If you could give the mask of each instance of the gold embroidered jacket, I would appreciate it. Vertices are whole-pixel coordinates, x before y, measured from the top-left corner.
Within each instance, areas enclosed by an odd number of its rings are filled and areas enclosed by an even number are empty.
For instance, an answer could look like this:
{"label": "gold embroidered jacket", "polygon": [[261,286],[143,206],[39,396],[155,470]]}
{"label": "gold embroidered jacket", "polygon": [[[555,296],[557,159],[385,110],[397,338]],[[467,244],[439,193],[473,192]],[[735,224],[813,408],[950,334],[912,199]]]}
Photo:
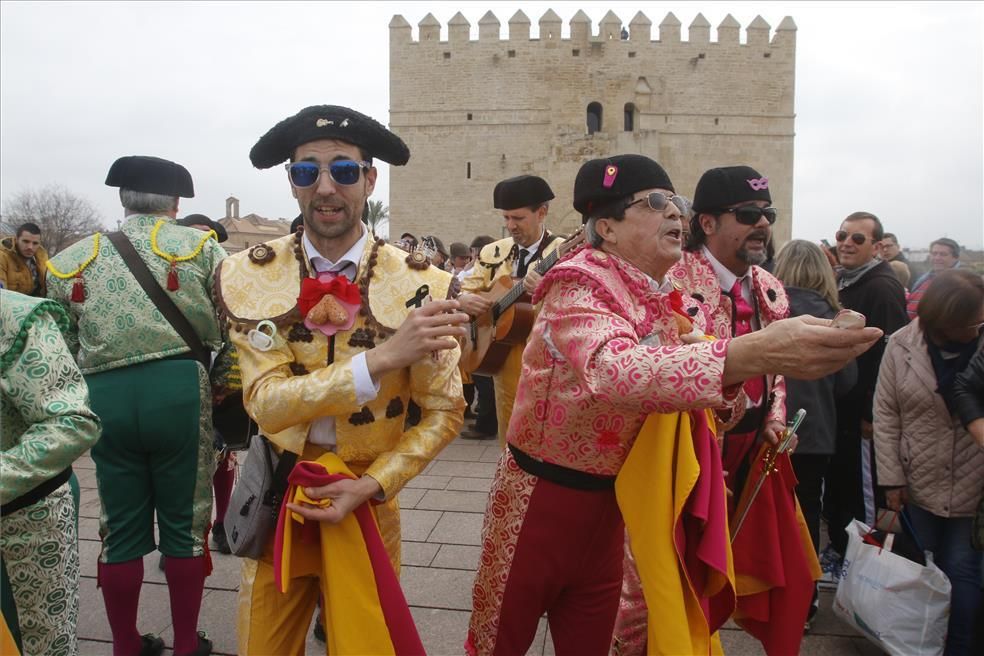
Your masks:
{"label": "gold embroidered jacket", "polygon": [[[461,293],[487,292],[500,278],[512,276],[513,266],[518,256],[519,248],[512,237],[507,237],[487,245],[482,249],[470,275],[463,280],[461,286]],[[511,350],[500,370],[494,377],[498,427],[500,441],[504,441],[511,415],[522,366],[523,344],[517,344]],[[543,250],[542,257],[551,254],[565,240],[556,238],[547,231],[544,239],[551,240]]]}
{"label": "gold embroidered jacket", "polygon": [[[417,475],[438,452],[457,435],[463,421],[464,403],[458,366],[459,348],[449,349],[380,378],[377,398],[360,407],[357,403],[351,358],[390,337],[415,306],[412,301],[425,285],[431,298],[444,299],[452,276],[431,266],[423,271],[409,267],[406,253],[381,241],[367,240],[355,280],[361,290],[361,307],[352,329],[335,333],[333,341],[319,331],[306,328],[297,306],[301,278],[314,271],[293,234],[226,258],[217,276],[216,295],[221,311],[230,324],[230,335],[238,350],[245,406],[260,428],[279,448],[302,454],[312,422],[328,415],[335,418],[337,454],[347,464],[362,470],[379,482],[387,499],[392,498],[408,480]],[[272,348],[263,352],[250,344],[248,333],[260,320],[269,320],[277,326]],[[410,398],[422,408],[419,425],[404,430],[405,413]]]}

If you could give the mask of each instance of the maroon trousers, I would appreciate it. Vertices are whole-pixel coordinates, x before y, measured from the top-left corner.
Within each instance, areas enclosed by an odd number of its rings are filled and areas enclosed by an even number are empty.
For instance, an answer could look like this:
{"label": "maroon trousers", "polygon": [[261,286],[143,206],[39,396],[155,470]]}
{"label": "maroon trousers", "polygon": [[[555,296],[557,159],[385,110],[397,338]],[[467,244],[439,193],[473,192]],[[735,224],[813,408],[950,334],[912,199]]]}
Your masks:
{"label": "maroon trousers", "polygon": [[557,654],[605,655],[609,652],[621,592],[624,526],[613,490],[587,491],[571,489],[522,472],[507,451],[500,463],[483,529],[484,547],[475,585],[475,605],[466,648],[472,654],[493,654],[512,655],[526,653],[534,638],[540,618],[545,611]]}

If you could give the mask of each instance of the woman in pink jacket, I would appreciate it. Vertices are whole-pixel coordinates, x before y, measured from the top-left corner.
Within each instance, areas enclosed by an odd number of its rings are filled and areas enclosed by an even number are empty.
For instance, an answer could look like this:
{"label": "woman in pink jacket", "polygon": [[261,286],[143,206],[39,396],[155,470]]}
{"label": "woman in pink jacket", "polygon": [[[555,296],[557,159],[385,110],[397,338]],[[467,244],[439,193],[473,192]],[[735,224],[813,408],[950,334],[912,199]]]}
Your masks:
{"label": "woman in pink jacket", "polygon": [[973,622],[981,597],[981,555],[971,547],[971,523],[984,486],[984,451],[974,441],[955,414],[953,382],[984,344],[980,330],[984,320],[984,282],[980,275],[960,268],[939,274],[927,290],[918,307],[918,319],[891,336],[881,364],[874,402],[874,438],[880,484],[886,488],[887,505],[894,510],[905,508],[921,546],[934,554],[936,562],[953,584],[946,655],[969,654]]}

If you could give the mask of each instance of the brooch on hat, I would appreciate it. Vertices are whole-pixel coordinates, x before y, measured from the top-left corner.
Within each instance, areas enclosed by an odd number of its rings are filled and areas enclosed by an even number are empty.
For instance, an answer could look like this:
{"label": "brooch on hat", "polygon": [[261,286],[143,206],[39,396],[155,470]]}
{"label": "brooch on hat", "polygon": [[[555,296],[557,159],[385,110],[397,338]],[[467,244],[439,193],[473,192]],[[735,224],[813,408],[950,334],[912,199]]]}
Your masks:
{"label": "brooch on hat", "polygon": [[297,300],[298,308],[304,318],[304,325],[311,330],[318,330],[328,337],[340,331],[349,330],[354,324],[361,302],[359,287],[345,277],[329,273],[322,273],[316,278],[303,278],[301,285],[300,295]]}
{"label": "brooch on hat", "polygon": [[257,244],[249,250],[248,255],[249,259],[255,264],[260,265],[264,265],[275,259],[275,253],[273,249],[266,244]]}
{"label": "brooch on hat", "polygon": [[609,189],[613,186],[618,172],[618,167],[612,164],[608,164],[605,168],[604,176],[602,184],[603,188]]}
{"label": "brooch on hat", "polygon": [[765,190],[769,189],[769,181],[767,177],[763,177],[756,179],[750,179],[746,180],[751,189],[756,191]]}

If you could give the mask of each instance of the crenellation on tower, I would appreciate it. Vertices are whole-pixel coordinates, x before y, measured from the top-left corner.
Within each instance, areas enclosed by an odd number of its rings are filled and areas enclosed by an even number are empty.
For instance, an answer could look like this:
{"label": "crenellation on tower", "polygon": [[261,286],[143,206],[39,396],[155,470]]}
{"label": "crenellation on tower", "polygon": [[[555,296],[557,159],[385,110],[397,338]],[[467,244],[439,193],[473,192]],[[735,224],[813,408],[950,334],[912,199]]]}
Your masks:
{"label": "crenellation on tower", "polygon": [[740,24],[729,12],[717,28],[717,43],[721,45],[739,45],[740,41]]}
{"label": "crenellation on tower", "polygon": [[701,44],[710,44],[710,33],[711,23],[700,13],[698,13],[688,27],[688,43]]}
{"label": "crenellation on tower", "polygon": [[794,50],[795,44],[797,27],[791,16],[785,16],[776,29],[771,44],[773,46],[784,46]]}
{"label": "crenellation on tower", "polygon": [[593,30],[591,17],[582,11],[569,18],[570,36],[563,36],[564,20],[551,9],[538,18],[538,32],[522,9],[508,19],[508,37],[502,33],[500,18],[489,10],[478,21],[477,36],[462,11],[447,21],[447,41],[441,41],[442,24],[429,12],[418,24],[418,38],[414,41],[411,25],[402,15],[390,20],[390,68],[391,126],[411,147],[410,165],[390,169],[390,211],[393,230],[434,233],[453,241],[468,241],[477,234],[501,235],[501,217],[491,206],[492,187],[503,177],[533,172],[549,180],[558,198],[551,204],[549,228],[568,233],[581,223],[571,205],[574,175],[586,159],[624,152],[644,153],[666,165],[680,193],[690,196],[699,174],[712,166],[746,162],[769,176],[780,218],[774,232],[781,243],[791,232],[796,23],[786,16],[773,31],[762,16],[746,25],[746,43],[741,43],[741,24],[728,14],[713,34],[706,14],[694,15],[682,40],[682,23],[671,11],[656,29],[647,15],[637,11],[627,26],[609,10]]}
{"label": "crenellation on tower", "polygon": [[746,42],[748,46],[755,47],[770,46],[769,35],[771,26],[758,14],[753,21],[746,27]]}
{"label": "crenellation on tower", "polygon": [[539,20],[539,41],[552,42],[554,45],[561,40],[562,19],[552,9],[548,9]]}
{"label": "crenellation on tower", "polygon": [[522,10],[518,10],[508,21],[509,39],[510,42],[529,41],[531,32],[531,21]]}
{"label": "crenellation on tower", "polygon": [[601,42],[616,41],[621,40],[622,25],[622,21],[613,11],[609,10],[602,19],[599,24],[599,31],[598,38]]}
{"label": "crenellation on tower", "polygon": [[479,21],[479,41],[500,41],[500,36],[501,25],[499,20],[492,11],[487,11]]}
{"label": "crenellation on tower", "polygon": [[679,43],[681,40],[681,21],[670,11],[659,24],[659,42],[669,44]]}
{"label": "crenellation on tower", "polygon": [[418,24],[418,42],[423,43],[427,42],[440,43],[440,36],[441,24],[432,13],[428,13]]}
{"label": "crenellation on tower", "polygon": [[586,45],[592,36],[592,22],[589,16],[583,10],[579,10],[570,20],[570,40],[573,45]]}
{"label": "crenellation on tower", "polygon": [[633,44],[648,44],[652,39],[652,22],[642,11],[638,11],[629,24],[629,41]]}
{"label": "crenellation on tower", "polygon": [[470,42],[470,23],[459,10],[448,22],[448,43],[453,45]]}

